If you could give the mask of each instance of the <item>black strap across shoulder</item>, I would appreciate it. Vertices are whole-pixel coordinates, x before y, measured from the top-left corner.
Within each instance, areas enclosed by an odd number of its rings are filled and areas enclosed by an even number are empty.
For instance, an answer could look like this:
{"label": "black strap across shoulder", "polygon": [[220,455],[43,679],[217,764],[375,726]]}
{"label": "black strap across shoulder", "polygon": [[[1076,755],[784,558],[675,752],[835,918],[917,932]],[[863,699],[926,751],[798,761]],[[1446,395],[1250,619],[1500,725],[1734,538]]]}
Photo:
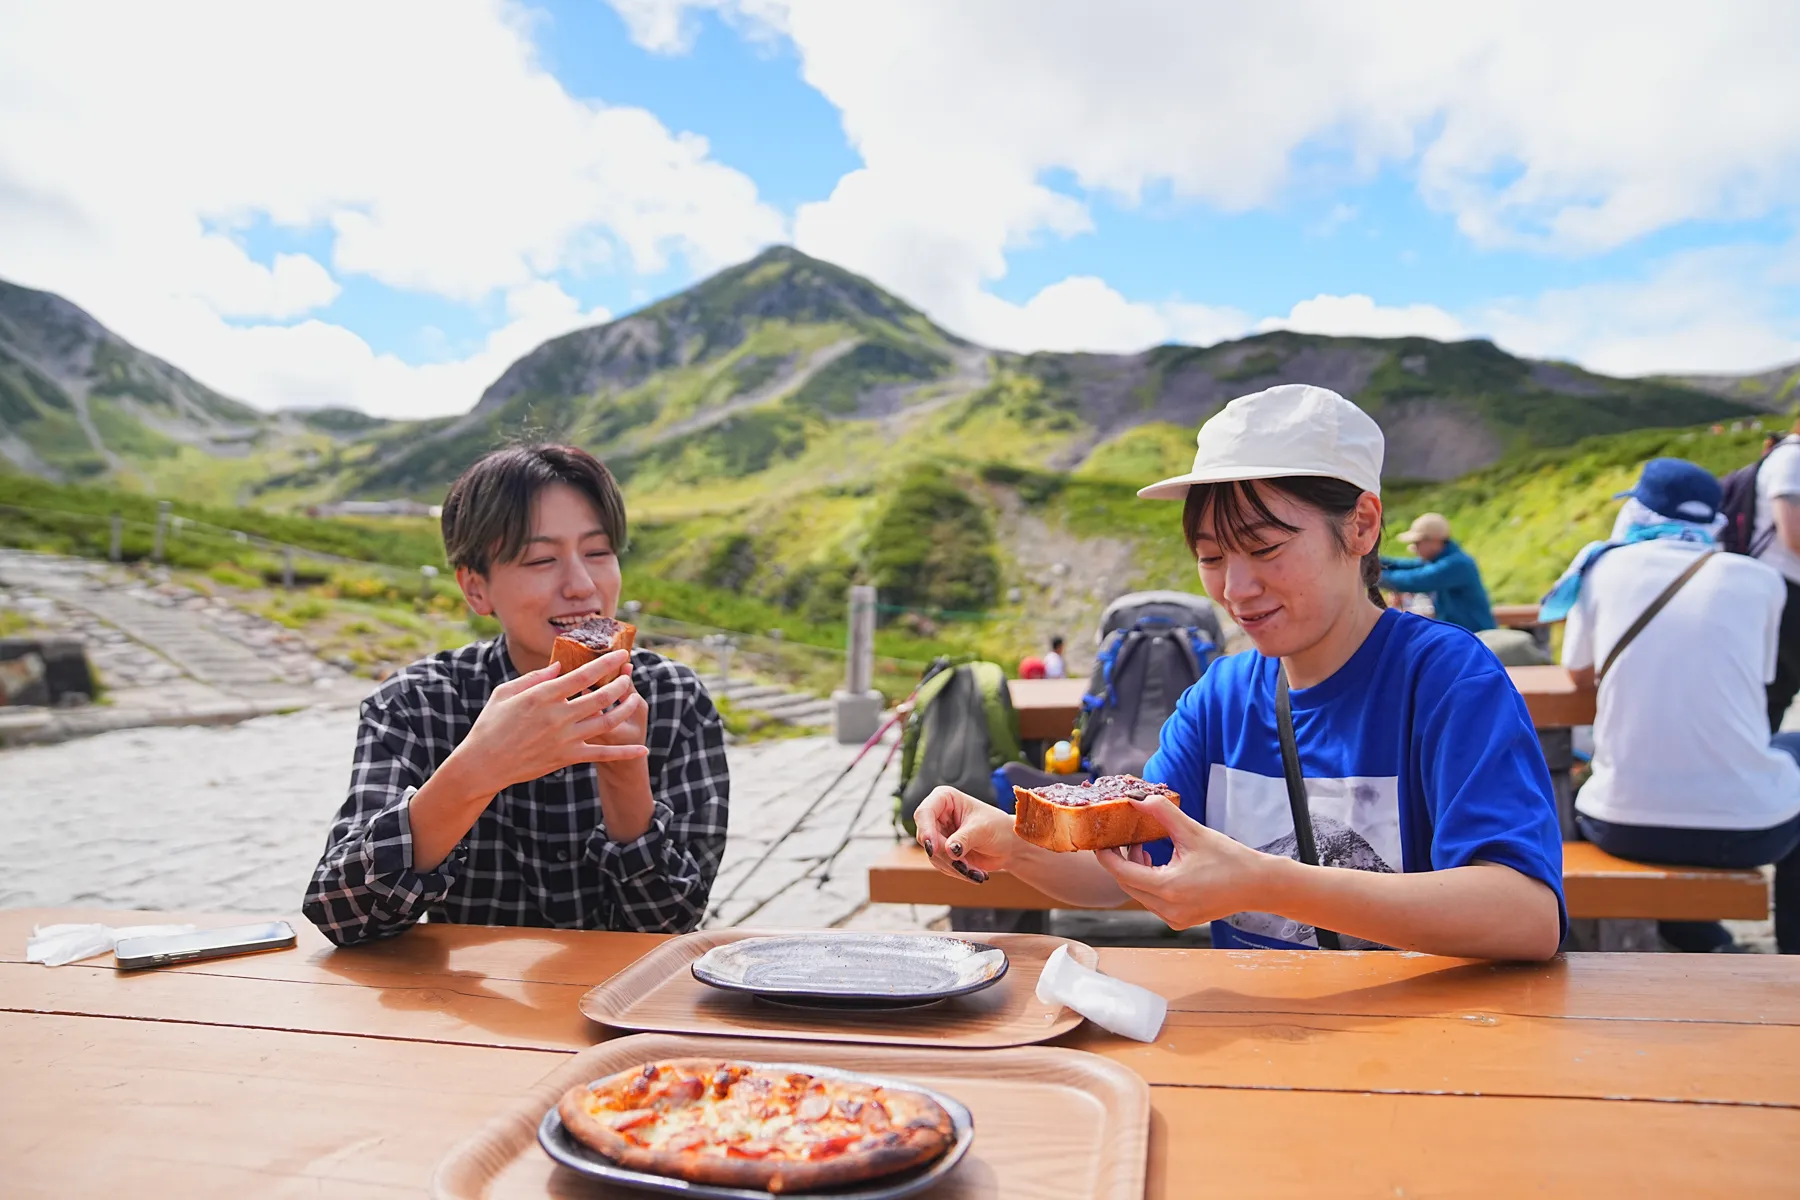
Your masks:
{"label": "black strap across shoulder", "polygon": [[[1276,703],[1278,730],[1285,780],[1296,837],[1300,861],[1311,866],[1320,865],[1292,719],[1288,682],[1284,665],[1277,659],[1277,676]],[[1320,949],[1339,950],[1341,945],[1336,932],[1317,927],[1316,933]]]}
{"label": "black strap across shoulder", "polygon": [[1625,648],[1636,638],[1647,625],[1699,571],[1718,551],[1709,549],[1700,555],[1659,594],[1636,619],[1613,646],[1595,674],[1596,687]]}

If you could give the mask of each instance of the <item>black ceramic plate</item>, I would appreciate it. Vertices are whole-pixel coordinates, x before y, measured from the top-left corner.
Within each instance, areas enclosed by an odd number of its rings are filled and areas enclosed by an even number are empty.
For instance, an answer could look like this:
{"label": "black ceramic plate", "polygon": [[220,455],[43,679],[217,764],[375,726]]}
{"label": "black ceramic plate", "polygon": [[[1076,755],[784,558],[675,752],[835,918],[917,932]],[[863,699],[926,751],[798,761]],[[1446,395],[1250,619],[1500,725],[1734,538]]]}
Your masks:
{"label": "black ceramic plate", "polygon": [[993,985],[1007,973],[1006,953],[996,946],[943,936],[866,933],[831,933],[802,936],[752,937],[716,946],[690,965],[694,978],[711,986],[773,999],[908,1005],[966,995]]}
{"label": "black ceramic plate", "polygon": [[[885,1088],[922,1093],[940,1104],[951,1116],[955,1140],[947,1152],[930,1164],[860,1184],[810,1193],[830,1196],[837,1200],[898,1200],[929,1188],[950,1172],[966,1154],[974,1138],[972,1114],[963,1104],[941,1093],[901,1080],[811,1065],[779,1063],[757,1065],[827,1077],[849,1079]],[[766,1191],[695,1183],[623,1168],[571,1137],[561,1121],[557,1107],[551,1107],[539,1124],[538,1137],[541,1146],[556,1162],[592,1178],[650,1192],[712,1200],[783,1200]],[[783,1193],[787,1196],[809,1193]]]}

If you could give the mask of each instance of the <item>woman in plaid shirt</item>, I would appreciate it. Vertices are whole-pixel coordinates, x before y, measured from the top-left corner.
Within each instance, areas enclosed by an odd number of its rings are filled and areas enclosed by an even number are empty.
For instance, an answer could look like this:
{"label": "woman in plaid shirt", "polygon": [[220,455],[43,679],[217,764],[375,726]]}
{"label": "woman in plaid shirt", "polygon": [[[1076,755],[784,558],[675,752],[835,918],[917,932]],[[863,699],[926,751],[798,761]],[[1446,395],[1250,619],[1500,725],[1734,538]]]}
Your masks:
{"label": "woman in plaid shirt", "polygon": [[700,923],[726,837],[729,784],[720,717],[692,670],[643,650],[609,653],[561,677],[550,650],[559,631],[616,609],[622,585],[618,557],[627,537],[623,501],[613,477],[596,458],[571,446],[540,445],[497,450],[467,469],[448,494],[441,517],[446,554],[471,609],[498,618],[503,636],[420,660],[386,681],[364,701],[350,785],[305,898],[304,911],[336,944],[345,945],[398,934],[423,918],[477,924],[683,932]]}

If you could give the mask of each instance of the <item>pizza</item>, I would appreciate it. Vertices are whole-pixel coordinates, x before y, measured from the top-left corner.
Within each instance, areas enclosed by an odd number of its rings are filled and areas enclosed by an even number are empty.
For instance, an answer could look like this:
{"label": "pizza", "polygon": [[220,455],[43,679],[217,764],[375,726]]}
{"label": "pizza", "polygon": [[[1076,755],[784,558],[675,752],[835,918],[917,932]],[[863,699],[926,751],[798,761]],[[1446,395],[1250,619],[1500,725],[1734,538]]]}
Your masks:
{"label": "pizza", "polygon": [[869,1180],[932,1162],[949,1150],[955,1139],[951,1117],[941,1105],[924,1094],[795,1069],[712,1059],[683,1059],[650,1063],[571,1089],[560,1099],[558,1111],[565,1128],[579,1142],[625,1168],[696,1182],[791,1193]]}

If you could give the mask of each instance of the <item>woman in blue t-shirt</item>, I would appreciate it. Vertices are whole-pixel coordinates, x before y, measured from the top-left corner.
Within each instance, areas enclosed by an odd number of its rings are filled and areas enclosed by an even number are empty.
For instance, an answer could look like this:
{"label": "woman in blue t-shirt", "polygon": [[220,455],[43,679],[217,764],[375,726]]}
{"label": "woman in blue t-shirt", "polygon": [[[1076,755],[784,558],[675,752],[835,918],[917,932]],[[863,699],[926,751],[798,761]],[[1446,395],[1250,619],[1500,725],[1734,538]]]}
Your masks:
{"label": "woman in blue t-shirt", "polygon": [[[1018,839],[1007,814],[952,789],[938,788],[917,811],[918,840],[940,870],[976,880],[1002,869],[1071,904],[1107,908],[1134,899],[1178,929],[1212,921],[1216,947],[1316,947],[1325,928],[1343,948],[1385,947],[1496,959],[1543,959],[1555,954],[1567,926],[1561,890],[1561,843],[1548,773],[1528,712],[1503,668],[1473,633],[1382,606],[1379,590],[1381,431],[1363,411],[1326,389],[1287,384],[1234,401],[1201,428],[1193,471],[1142,490],[1144,498],[1184,498],[1183,528],[1206,590],[1244,630],[1256,650],[1219,660],[1182,696],[1143,775],[1180,795],[1179,808],[1161,796],[1132,801],[1167,829],[1169,840],[1124,851],[1056,855]],[[1280,748],[1276,692],[1284,668],[1319,866],[1301,863]]]}

